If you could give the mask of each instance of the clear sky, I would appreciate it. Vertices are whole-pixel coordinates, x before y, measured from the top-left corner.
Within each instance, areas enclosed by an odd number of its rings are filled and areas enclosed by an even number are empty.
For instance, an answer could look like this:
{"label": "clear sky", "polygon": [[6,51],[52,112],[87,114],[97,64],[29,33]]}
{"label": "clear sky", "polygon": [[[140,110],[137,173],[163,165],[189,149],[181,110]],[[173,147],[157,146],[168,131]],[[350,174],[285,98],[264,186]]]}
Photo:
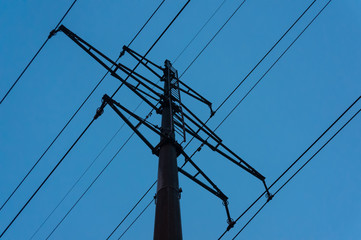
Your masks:
{"label": "clear sky", "polygon": [[[223,142],[265,176],[269,185],[361,94],[361,2],[354,0],[334,0],[216,132]],[[0,204],[2,204],[104,74],[105,70],[74,43],[62,33],[58,33],[49,42],[0,107]],[[361,117],[357,116],[342,132],[315,157],[306,168],[277,195],[236,239],[361,239],[361,174]],[[184,75],[181,79],[212,102],[215,109],[240,82],[312,1],[260,0],[247,0],[226,26]],[[134,136],[119,153],[93,186],[49,239],[105,239],[154,181],[157,175],[157,159],[140,139]],[[0,1],[0,98],[4,95],[70,5],[72,0],[55,1],[35,0]],[[124,122],[107,106],[101,118],[95,122],[6,233],[2,239],[29,239],[44,220]],[[88,1],[79,0],[62,23],[68,28],[115,60],[124,45],[128,44],[161,1],[125,0]],[[3,230],[91,120],[105,93],[111,95],[119,85],[119,81],[109,75],[89,100],[22,186],[0,213],[0,229]],[[182,225],[184,239],[218,239],[227,226],[225,212],[220,200],[183,176],[180,176]],[[228,197],[232,217],[237,218],[264,190],[261,182],[206,147],[193,159]],[[191,0],[188,6],[147,57],[160,65],[167,59],[173,61],[222,2],[214,0]],[[244,95],[290,44],[325,4],[326,0],[317,0],[311,9],[289,33],[208,123],[214,129]],[[44,239],[132,133],[128,126],[124,126],[71,193],[33,238]],[[242,1],[228,0],[174,65],[181,74]],[[137,52],[144,54],[186,1],[166,1],[131,46]],[[155,205],[153,203],[122,239],[151,239],[153,235]],[[154,196],[156,189],[152,189],[145,199],[110,239],[117,239]],[[133,111],[141,100],[123,87],[114,99]],[[361,107],[361,101],[325,137],[296,167],[303,163],[344,123]],[[202,120],[208,119],[209,109],[184,96],[183,99]],[[258,208],[253,208],[223,239],[231,239]],[[135,113],[145,117],[150,108],[142,104]],[[199,143],[195,141],[185,150],[190,154],[197,148]],[[120,61],[131,68],[134,62],[125,57]],[[156,144],[158,137],[146,131],[146,136]],[[154,113],[150,120],[156,124],[160,120]],[[256,207],[265,202],[264,197]],[[188,166],[186,171],[195,172]]]}

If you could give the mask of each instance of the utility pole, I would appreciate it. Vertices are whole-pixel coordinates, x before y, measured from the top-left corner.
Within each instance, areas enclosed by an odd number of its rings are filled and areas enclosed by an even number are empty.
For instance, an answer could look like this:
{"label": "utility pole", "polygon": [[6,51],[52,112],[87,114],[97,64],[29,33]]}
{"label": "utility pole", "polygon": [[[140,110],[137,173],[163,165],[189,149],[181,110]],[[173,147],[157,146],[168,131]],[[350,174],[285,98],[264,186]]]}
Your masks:
{"label": "utility pole", "polygon": [[163,80],[164,82],[164,93],[161,110],[162,112],[162,121],[161,130],[162,134],[159,146],[159,154],[158,177],[156,200],[156,210],[155,217],[154,240],[182,240],[182,235],[180,209],[179,198],[180,200],[180,193],[178,179],[177,154],[177,145],[175,141],[174,122],[174,112],[172,96],[172,89],[173,87],[172,80],[176,78],[177,73],[168,60],[166,60]]}
{"label": "utility pole", "polygon": [[[144,76],[132,70],[123,64],[115,62],[61,24],[58,30],[63,32],[107,70],[126,87],[140,98],[158,114],[162,115],[161,128],[147,120],[151,112],[144,119],[113,99],[120,87],[115,91],[111,97],[105,94],[102,99],[102,104],[97,110],[94,120],[98,118],[103,113],[105,106],[109,105],[150,149],[153,154],[159,157],[158,170],[158,181],[157,185],[154,236],[154,240],[182,240],[182,233],[179,201],[181,192],[178,181],[178,172],[194,182],[221,200],[225,208],[228,226],[227,231],[233,227],[235,223],[231,216],[228,206],[228,198],[189,156],[175,139],[176,133],[181,143],[186,142],[186,133],[202,143],[197,151],[201,150],[204,145],[263,182],[268,202],[273,197],[269,191],[265,181],[265,177],[224,144],[221,138],[191,111],[181,100],[181,92],[186,95],[208,106],[211,112],[210,119],[214,113],[211,102],[206,99],[178,78],[177,72],[172,66],[169,60],[165,60],[165,67],[161,67],[128,47],[124,46],[120,56],[126,53],[139,62],[137,66],[141,64],[165,84],[163,88]],[[155,147],[139,129],[142,124],[154,133],[160,136],[160,141]],[[197,173],[192,175],[182,168],[189,163]],[[183,167],[178,167],[177,158],[180,154],[184,159]],[[121,71],[128,75],[124,80],[116,71]],[[129,76],[135,84],[127,81]],[[201,137],[200,133],[205,134],[207,138]],[[200,180],[197,176],[201,176],[205,180]],[[114,69],[108,65],[115,66]]]}

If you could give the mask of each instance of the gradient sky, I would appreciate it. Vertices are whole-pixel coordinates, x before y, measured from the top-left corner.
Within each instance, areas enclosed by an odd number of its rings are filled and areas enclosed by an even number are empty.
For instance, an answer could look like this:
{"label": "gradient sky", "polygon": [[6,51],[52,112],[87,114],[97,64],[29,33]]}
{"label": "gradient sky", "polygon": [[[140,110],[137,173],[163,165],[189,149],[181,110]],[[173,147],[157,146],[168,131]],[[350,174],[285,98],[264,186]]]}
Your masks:
{"label": "gradient sky", "polygon": [[[361,2],[354,0],[334,0],[217,131],[223,142],[265,176],[269,185],[361,94]],[[94,60],[62,33],[58,33],[48,43],[8,97],[0,106],[0,203],[2,204],[104,74],[105,70]],[[236,239],[360,239],[361,231],[361,117],[357,116],[342,132],[315,157],[305,169],[278,194]],[[260,0],[248,0],[184,75],[182,80],[212,102],[215,109],[248,73],[312,1]],[[157,159],[140,139],[134,136],[126,145],[70,214],[49,239],[105,239],[154,181],[157,175]],[[70,5],[72,0],[55,1],[35,0],[0,1],[0,97],[4,95]],[[124,122],[107,106],[101,118],[95,122],[6,233],[2,239],[29,239],[35,231]],[[128,44],[161,1],[133,0],[79,1],[78,1],[62,24],[115,60],[124,45]],[[0,213],[0,230],[6,226],[91,120],[105,93],[111,95],[119,85],[119,81],[108,76],[22,186]],[[184,239],[218,239],[227,226],[225,212],[221,201],[185,177],[180,175],[182,224]],[[209,149],[204,148],[193,159],[228,197],[232,217],[237,218],[264,190],[261,182]],[[215,0],[192,1],[147,57],[162,66],[165,59],[174,60],[221,3]],[[214,129],[327,2],[319,0],[210,121],[209,126]],[[34,239],[44,239],[131,134],[129,127],[124,126],[64,202],[40,230]],[[181,74],[242,1],[227,0],[219,11],[174,65]],[[186,1],[167,1],[131,46],[137,52],[144,54]],[[122,239],[151,239],[153,235],[155,205],[153,203]],[[300,166],[361,107],[359,102],[295,167]],[[123,87],[114,99],[133,110],[141,101],[128,90]],[[155,188],[111,238],[116,240],[155,195]],[[209,109],[184,96],[183,100],[203,121],[209,117]],[[231,239],[267,198],[263,198],[223,239]],[[143,103],[135,113],[145,117],[150,108]],[[195,141],[185,150],[190,154],[197,148],[199,143]],[[131,68],[134,62],[125,56],[120,61]],[[156,144],[158,137],[146,131],[145,135]],[[150,120],[156,124],[160,120],[154,113]],[[186,171],[195,172],[189,166]]]}

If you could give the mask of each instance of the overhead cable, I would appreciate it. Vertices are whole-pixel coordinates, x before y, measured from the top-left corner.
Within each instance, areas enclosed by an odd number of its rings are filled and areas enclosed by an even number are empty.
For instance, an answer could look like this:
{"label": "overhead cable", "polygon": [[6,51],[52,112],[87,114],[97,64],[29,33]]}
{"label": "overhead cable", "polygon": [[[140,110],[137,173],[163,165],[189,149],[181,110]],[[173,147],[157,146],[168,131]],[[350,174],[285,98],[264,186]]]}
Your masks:
{"label": "overhead cable", "polygon": [[[277,191],[272,195],[275,196],[276,196],[280,190],[281,190],[298,174],[314,157],[329,143],[333,140],[335,136],[336,136],[361,112],[361,107],[343,126],[327,140],[311,157],[290,177],[287,180],[282,186],[277,189]],[[257,211],[250,219],[241,229],[234,237],[233,239],[235,239],[248,225],[259,213],[268,203],[270,201],[266,201]]]}
{"label": "overhead cable", "polygon": [[[155,181],[142,196],[138,201],[127,214],[115,228],[111,233],[106,239],[107,240],[111,237],[120,226],[127,218],[135,209],[144,198],[150,191],[155,185],[158,182],[156,181]],[[148,206],[141,212],[141,213],[133,222],[130,226],[137,220],[146,209]],[[127,229],[120,237],[130,228],[129,226]],[[152,202],[154,200],[153,198]]]}
{"label": "overhead cable", "polygon": [[[218,111],[229,99],[236,91],[245,81],[258,67],[273,50],[290,31],[297,23],[309,10],[317,0],[314,0],[302,13],[277,41],[268,51],[258,62],[251,70],[240,82],[227,96],[222,102],[216,109],[214,112],[214,114],[209,117],[203,124],[207,124],[209,121]],[[249,91],[238,103],[231,111],[221,123],[216,127],[214,131],[218,129],[228,117],[249,94],[255,87],[283,56],[288,50],[298,39],[302,34],[308,27],[308,25],[295,40],[289,46],[272,65],[258,81]],[[194,137],[186,144],[185,148],[191,143],[194,138]],[[309,25],[313,23],[313,19]],[[200,129],[196,132],[198,133]],[[186,161],[185,164],[187,163]]]}
{"label": "overhead cable", "polygon": [[95,119],[93,118],[87,126],[75,141],[67,151],[64,155],[55,166],[52,170],[43,181],[36,190],[26,202],[20,210],[7,226],[3,231],[0,236],[0,238],[4,235],[13,223],[26,207],[34,197],[37,193],[42,187],[50,177],[65,158],[74,147],[77,143],[82,137],[88,129],[91,126]]}
{"label": "overhead cable", "polygon": [[[34,169],[57,140],[71,122],[85,104],[109,73],[109,71],[108,70],[105,74],[96,85],[81,104],[78,108],[63,127],[49,145],[27,173],[22,179],[15,189],[12,192],[5,201],[0,208],[0,212],[3,208],[12,197],[19,188]],[[131,45],[155,14],[162,5],[163,4],[165,0],[163,0],[141,28],[133,38],[129,44],[128,43],[128,47]],[[115,62],[119,61],[120,57],[121,56],[119,56]]]}
{"label": "overhead cable", "polygon": [[[142,57],[138,62],[131,72],[129,73],[125,79],[125,81],[131,76],[144,59],[150,52],[159,41],[172,25],[174,22],[188,5],[189,4],[191,0],[188,0],[179,11],[176,15],[167,26],[159,36],[153,44],[148,50]],[[125,83],[122,83],[111,96],[111,98],[113,98],[123,85]]]}
{"label": "overhead cable", "polygon": [[[126,81],[130,76],[130,75],[134,73],[135,69],[140,65],[140,61],[142,61],[146,56],[151,51],[161,38],[166,32],[187,6],[189,4],[190,0],[188,0],[177,14],[167,26],[157,39],[138,63],[128,75],[125,79]],[[103,172],[113,159],[112,159],[100,173],[92,183],[71,208],[57,225],[48,236],[49,238],[52,234],[64,220],[81,199],[94,183]],[[112,97],[116,94],[123,85],[123,83],[122,83],[113,94]],[[133,135],[133,134],[128,138],[130,139]]]}
{"label": "overhead cable", "polygon": [[66,194],[65,194],[61,200],[56,206],[48,215],[45,219],[40,225],[30,238],[29,240],[33,239],[34,237],[43,226],[58,208],[72,191],[75,187],[85,175],[94,164],[99,158],[105,150],[117,135],[124,126],[126,124],[122,124],[121,126],[106,144],[99,153],[94,159],[88,166],[84,171],[69,189]]}
{"label": "overhead cable", "polygon": [[182,73],[179,78],[181,78],[193,64],[199,57],[203,52],[216,37],[227,24],[237,12],[243,5],[244,4],[246,0],[243,0],[233,13],[231,15],[221,27],[214,35],[204,47],[192,61],[188,66]]}
{"label": "overhead cable", "polygon": [[50,33],[47,38],[36,53],[35,54],[28,64],[26,66],[18,77],[7,92],[6,93],[1,100],[0,103],[1,104],[12,90],[18,82],[29,67],[33,62],[38,55],[42,50],[52,36],[54,35],[55,31],[60,25],[73,7],[77,0],[74,0],[70,6],[60,20],[53,30]]}
{"label": "overhead cable", "polygon": [[155,199],[153,198],[147,205],[140,213],[133,221],[128,227],[120,236],[118,239],[118,240],[122,238],[126,232],[130,229],[139,218],[147,209],[154,201]]}
{"label": "overhead cable", "polygon": [[219,10],[220,10],[227,0],[223,0],[222,2],[213,13],[204,24],[198,31],[194,36],[183,49],[174,60],[173,62],[173,66],[175,63],[183,54],[198,36],[208,24],[212,18],[216,15]]}
{"label": "overhead cable", "polygon": [[243,101],[254,89],[264,78],[270,71],[288,51],[294,44],[302,35],[308,28],[319,16],[328,5],[331,2],[329,1],[316,15],[306,26],[297,36],[291,43],[273,63],[267,70],[258,80],[250,89],[244,96],[244,97],[237,102],[237,103],[232,109],[226,116],[218,125],[215,130],[219,128],[223,123],[234,111]]}
{"label": "overhead cable", "polygon": [[51,236],[60,225],[70,213],[79,202],[85,195],[93,185],[98,179],[105,170],[112,162],[119,153],[129,141],[134,134],[134,131],[128,138],[123,145],[122,145],[111,159],[96,177],[82,194],[67,212],[63,217],[52,230],[48,236],[46,238],[47,240]]}

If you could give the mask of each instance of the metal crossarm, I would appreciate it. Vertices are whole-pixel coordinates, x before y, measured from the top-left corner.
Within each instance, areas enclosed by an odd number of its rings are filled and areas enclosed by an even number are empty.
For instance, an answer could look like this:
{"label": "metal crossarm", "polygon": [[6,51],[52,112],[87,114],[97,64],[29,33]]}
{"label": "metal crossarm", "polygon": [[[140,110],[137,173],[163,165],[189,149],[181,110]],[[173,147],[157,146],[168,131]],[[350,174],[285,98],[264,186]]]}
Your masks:
{"label": "metal crossarm", "polygon": [[[150,124],[144,119],[138,116],[127,109],[120,104],[115,101],[107,95],[104,95],[102,99],[106,103],[121,117],[124,121],[143,141],[147,146],[151,149],[152,153],[155,152],[155,148],[138,129],[138,125],[143,124],[149,128],[149,129],[158,134],[163,137],[163,135],[160,131]],[[134,118],[140,122],[135,126],[134,126],[128,119],[118,108],[122,109],[124,111]],[[102,106],[106,106],[103,103]]]}
{"label": "metal crossarm", "polygon": [[212,109],[212,103],[202,96],[197,92],[190,87],[178,78],[179,83],[188,89],[186,90],[180,87],[179,89],[184,93],[206,104],[210,108],[211,114],[212,116],[214,113]]}
{"label": "metal crossarm", "polygon": [[[201,131],[202,131],[208,136],[218,143],[223,141],[222,140],[220,137],[219,137],[211,130],[202,122],[200,122],[200,123],[195,120],[187,114],[185,112],[184,117],[186,118],[198,128],[197,133]],[[185,125],[187,125],[189,129],[193,129],[187,124]]]}
{"label": "metal crossarm", "polygon": [[[105,55],[88,43],[75,34],[65,27],[66,26],[61,25],[58,30],[63,32],[72,40],[79,46],[99,63],[106,69],[110,72],[112,76],[113,76],[119,80],[126,86],[136,94],[144,101],[153,108],[156,108],[154,104],[147,99],[144,95],[144,91],[138,89],[139,84],[143,86],[152,92],[153,92],[157,97],[161,95],[153,90],[153,89],[143,82],[136,78],[132,78],[137,81],[138,85],[137,87],[127,82],[117,74],[115,70],[108,66],[104,61],[100,59],[100,57],[102,58],[109,63],[115,66],[119,65],[118,64]],[[148,96],[150,95],[145,94]],[[92,52],[94,51],[95,53]]]}
{"label": "metal crossarm", "polygon": [[[269,200],[273,197],[269,192],[263,176],[240,157],[222,143],[222,139],[191,111],[187,106],[182,103],[181,92],[208,106],[213,117],[212,103],[179,79],[177,70],[173,67],[169,60],[165,61],[163,68],[128,47],[124,46],[121,55],[127,53],[141,64],[164,83],[164,89],[141,74],[120,63],[116,63],[104,54],[62,25],[56,31],[62,31],[73,41],[123,84],[138,96],[158,113],[162,115],[162,123],[160,128],[147,120],[150,115],[145,118],[139,116],[105,94],[101,106],[97,109],[94,119],[98,118],[103,112],[106,105],[109,105],[150,149],[159,159],[156,212],[155,239],[164,234],[160,229],[167,225],[166,229],[171,231],[176,228],[180,229],[179,191],[178,176],[179,172],[222,200],[227,215],[228,229],[232,228],[235,223],[231,217],[228,205],[228,198],[215,184],[195,163],[184,151],[181,145],[175,140],[176,132],[182,138],[182,143],[186,141],[186,132],[201,142],[201,147],[205,145],[263,182]],[[160,142],[154,146],[138,129],[142,124],[160,137]],[[194,176],[190,174],[177,165],[177,158],[181,153],[185,158],[185,163],[190,163],[197,172]],[[135,83],[129,83],[117,74],[118,70],[128,75]],[[172,222],[172,227],[167,220],[170,212],[177,221]],[[139,122],[135,126],[128,118],[134,119]],[[198,179],[199,174],[204,178],[205,182]],[[207,136],[207,138],[200,137],[200,133]],[[173,231],[171,235],[181,236]],[[160,107],[156,106],[160,103]]]}
{"label": "metal crossarm", "polygon": [[[130,76],[134,79],[133,73],[136,77],[140,78],[150,84],[154,87],[162,91],[163,89],[159,86],[153,82],[146,78],[142,75],[140,74],[120,63],[117,63],[115,71],[118,68],[125,73]],[[141,81],[139,80],[138,80],[136,81]]]}
{"label": "metal crossarm", "polygon": [[[165,69],[158,65],[141,55],[135,51],[126,46],[123,46],[123,51],[128,52],[129,54],[135,58],[140,62],[146,67],[150,70],[153,71],[147,64],[148,63],[149,63],[158,69],[162,71]],[[145,63],[142,61],[145,60]],[[160,75],[159,77],[161,77]]]}
{"label": "metal crossarm", "polygon": [[[233,224],[233,219],[231,218],[228,206],[228,198],[211,180],[191,159],[183,150],[181,153],[185,158],[187,162],[191,163],[192,166],[197,170],[197,174],[193,176],[185,171],[181,168],[177,168],[179,169],[177,170],[190,179],[222,200],[223,204],[225,207],[226,212],[227,216],[227,221],[229,225]],[[200,174],[213,188],[210,187],[195,177]]]}
{"label": "metal crossarm", "polygon": [[[204,139],[197,133],[187,125],[186,126],[186,131],[203,144],[207,146],[212,150],[219,153],[221,155],[235,164],[248,172],[254,176],[259,179],[264,183],[265,177],[258,172],[241,158],[223,144],[224,143],[218,142],[215,146],[211,144],[206,140]],[[217,146],[221,146],[225,148],[230,154],[234,156],[235,157],[232,157],[226,153],[217,148],[219,147]]]}

